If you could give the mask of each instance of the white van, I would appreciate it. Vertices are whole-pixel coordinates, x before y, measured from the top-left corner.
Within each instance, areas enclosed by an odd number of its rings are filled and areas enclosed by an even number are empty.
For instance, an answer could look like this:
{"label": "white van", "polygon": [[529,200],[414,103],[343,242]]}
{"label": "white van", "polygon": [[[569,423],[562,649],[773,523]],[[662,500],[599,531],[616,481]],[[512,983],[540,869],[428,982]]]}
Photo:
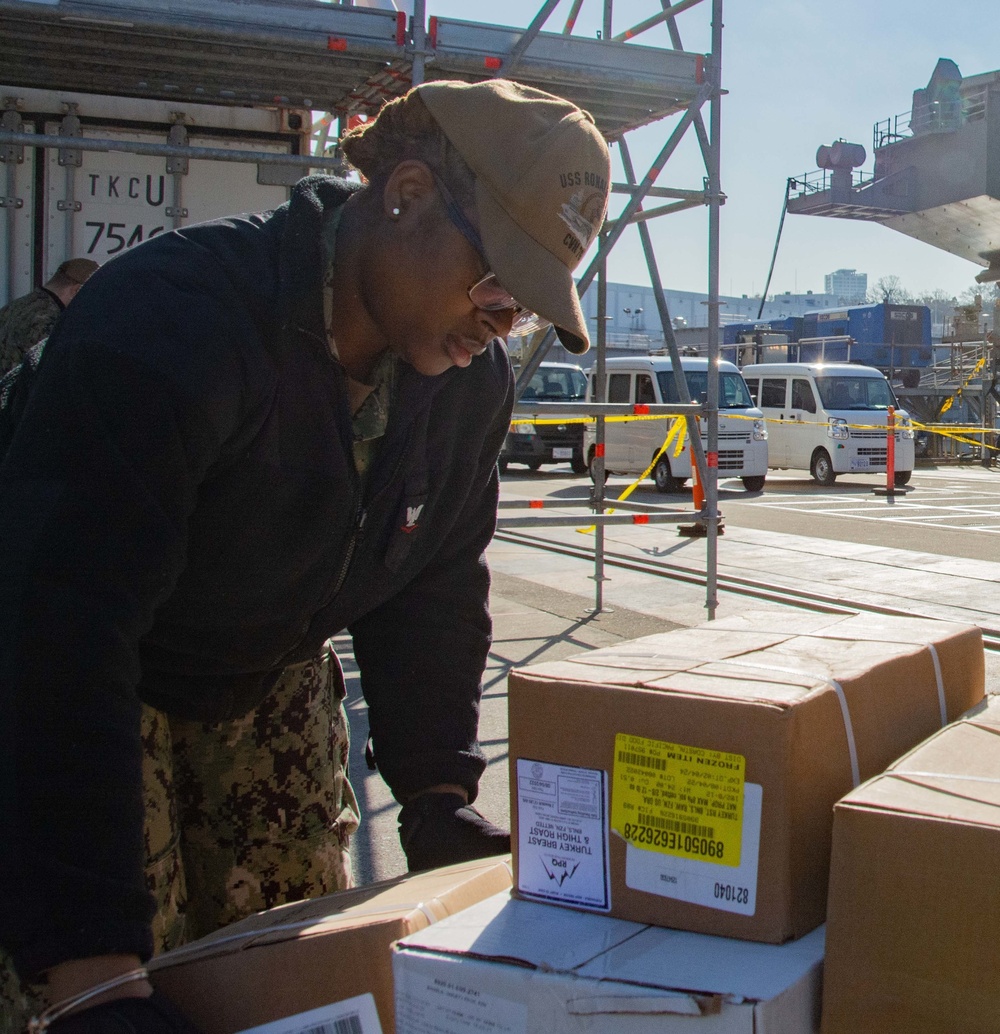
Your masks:
{"label": "white van", "polygon": [[908,413],[900,409],[887,378],[875,368],[845,363],[763,363],[744,366],[742,372],[753,397],[768,421],[770,469],[806,469],[820,485],[832,485],[840,473],[885,473],[887,461],[887,407],[895,406],[894,485],[903,487],[910,479],[914,465],[914,434]]}
{"label": "white van", "polygon": [[[719,478],[740,477],[747,491],[760,491],[764,487],[768,463],[767,429],[761,413],[755,406],[743,378],[734,364],[719,362],[719,393],[718,464]],[[610,403],[647,404],[679,403],[671,359],[661,356],[611,358],[606,361],[606,401]],[[605,426],[605,472],[609,474],[642,474],[660,449],[675,418],[665,417],[655,420],[608,421]],[[691,474],[690,444],[685,433],[684,449],[675,457],[672,444],[659,459],[651,475],[660,492],[680,491]],[[685,357],[680,359],[692,401],[703,402],[707,394],[708,358]],[[594,475],[595,427],[589,423],[585,428],[584,447],[592,479]],[[595,370],[590,370],[587,401],[596,401]],[[706,441],[706,429],[702,420],[702,442]]]}

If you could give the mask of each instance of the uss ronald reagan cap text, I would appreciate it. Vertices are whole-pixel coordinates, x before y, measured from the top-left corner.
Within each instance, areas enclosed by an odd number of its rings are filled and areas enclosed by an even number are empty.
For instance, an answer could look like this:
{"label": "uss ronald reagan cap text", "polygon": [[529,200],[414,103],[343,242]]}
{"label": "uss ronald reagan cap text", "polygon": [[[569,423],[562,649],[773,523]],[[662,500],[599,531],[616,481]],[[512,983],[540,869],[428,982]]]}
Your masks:
{"label": "uss ronald reagan cap text", "polygon": [[589,347],[589,337],[572,274],[599,231],[605,216],[610,184],[610,157],[608,148],[591,115],[566,100],[510,80],[496,79],[471,84],[447,80],[422,84],[415,89],[438,124],[475,175],[480,232],[493,274],[518,303],[552,322],[563,345],[572,353],[583,354]]}

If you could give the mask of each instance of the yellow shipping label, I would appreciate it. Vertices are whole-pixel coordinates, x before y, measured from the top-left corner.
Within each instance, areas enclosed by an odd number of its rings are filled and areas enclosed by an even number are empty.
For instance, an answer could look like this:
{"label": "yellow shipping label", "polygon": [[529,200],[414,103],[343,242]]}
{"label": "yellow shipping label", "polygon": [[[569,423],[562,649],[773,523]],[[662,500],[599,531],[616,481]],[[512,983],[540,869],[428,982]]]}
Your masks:
{"label": "yellow shipping label", "polygon": [[616,734],[612,782],[611,827],[634,848],[735,867],[740,865],[745,773],[745,758],[740,755],[666,742],[627,734]]}

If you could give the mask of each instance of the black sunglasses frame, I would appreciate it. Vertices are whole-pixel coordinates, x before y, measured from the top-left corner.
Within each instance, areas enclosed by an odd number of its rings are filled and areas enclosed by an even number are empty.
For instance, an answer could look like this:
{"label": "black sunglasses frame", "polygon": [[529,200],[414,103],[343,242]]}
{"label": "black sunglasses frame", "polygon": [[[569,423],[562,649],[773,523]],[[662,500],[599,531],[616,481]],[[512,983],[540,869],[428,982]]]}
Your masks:
{"label": "black sunglasses frame", "polygon": [[[486,271],[469,290],[470,300],[479,307],[472,293],[480,284],[491,277],[496,278],[490,266],[481,237],[439,175],[431,169],[436,186],[444,202],[446,213],[453,224],[462,234],[477,253]],[[512,305],[495,306],[484,311],[500,311],[511,307],[515,314],[514,325],[511,332],[517,334],[517,323],[528,324],[550,325],[549,323],[521,305],[510,295]]]}

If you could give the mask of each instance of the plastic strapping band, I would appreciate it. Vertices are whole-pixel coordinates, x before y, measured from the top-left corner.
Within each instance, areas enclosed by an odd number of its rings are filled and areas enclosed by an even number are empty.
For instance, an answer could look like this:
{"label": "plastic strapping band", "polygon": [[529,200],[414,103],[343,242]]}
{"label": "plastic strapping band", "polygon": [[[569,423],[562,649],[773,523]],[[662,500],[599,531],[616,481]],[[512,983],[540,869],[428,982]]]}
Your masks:
{"label": "plastic strapping band", "polygon": [[890,777],[902,779],[912,778],[939,779],[950,779],[1000,785],[1000,778],[976,776],[956,773],[948,773],[924,771],[895,770],[882,773]]}
{"label": "plastic strapping band", "polygon": [[947,707],[942,672],[939,657],[935,647],[932,643],[928,643],[927,646],[930,652],[934,667],[937,686],[941,723],[942,728],[948,724],[947,717]]}
{"label": "plastic strapping band", "polygon": [[846,697],[840,684],[836,680],[822,679],[835,690],[841,708],[845,729],[847,735],[852,774],[853,784],[856,788],[860,783],[859,765],[852,722]]}
{"label": "plastic strapping band", "polygon": [[[729,665],[743,668],[766,671],[777,671],[822,682],[834,689],[840,705],[847,739],[854,787],[860,785],[860,772],[855,737],[848,703],[842,687],[836,680],[829,679],[825,676],[788,668],[783,668],[771,665],[760,665],[728,658],[700,662],[709,665]],[[933,643],[923,643],[929,650],[934,668],[942,728],[947,725],[947,706],[942,671],[938,654]]]}
{"label": "plastic strapping band", "polygon": [[830,686],[836,693],[841,709],[847,740],[852,774],[853,786],[860,785],[860,772],[855,738],[848,703],[842,687],[838,682],[825,676],[791,668],[784,668],[773,665],[762,665],[731,659],[721,659],[702,662],[705,666],[728,665],[761,671],[780,672],[823,683]]}
{"label": "plastic strapping band", "polygon": [[424,914],[430,925],[432,925],[437,922],[437,918],[429,906],[425,905],[423,902],[418,902],[415,907]]}
{"label": "plastic strapping band", "polygon": [[345,917],[349,919],[399,914],[414,909],[421,911],[432,925],[438,920],[423,902],[406,902],[392,905],[346,912],[336,911],[299,921],[273,924],[266,927],[252,929],[214,938],[208,943],[196,942],[173,949],[169,952],[150,960],[146,968],[151,972],[169,965],[186,955],[202,953],[209,956],[219,946],[317,926],[329,921]]}
{"label": "plastic strapping band", "polygon": [[[934,669],[941,724],[942,729],[948,724],[947,713],[947,703],[941,665],[938,653],[933,643],[924,643],[930,653]],[[855,785],[858,785],[858,772],[856,764],[856,754],[853,735],[847,703],[842,689],[838,683],[823,676],[809,676],[825,682],[834,688],[840,700],[848,735],[855,777]],[[758,667],[767,670],[763,665],[759,666],[731,660],[705,662],[714,664],[727,663],[747,667]],[[791,674],[809,674],[795,670],[774,667],[770,669]]]}
{"label": "plastic strapping band", "polygon": [[45,1009],[40,1015],[32,1017],[27,1023],[27,1034],[45,1034],[50,1024],[73,1012],[77,1008],[106,992],[116,989],[128,983],[148,979],[147,967],[139,967],[86,989]]}

